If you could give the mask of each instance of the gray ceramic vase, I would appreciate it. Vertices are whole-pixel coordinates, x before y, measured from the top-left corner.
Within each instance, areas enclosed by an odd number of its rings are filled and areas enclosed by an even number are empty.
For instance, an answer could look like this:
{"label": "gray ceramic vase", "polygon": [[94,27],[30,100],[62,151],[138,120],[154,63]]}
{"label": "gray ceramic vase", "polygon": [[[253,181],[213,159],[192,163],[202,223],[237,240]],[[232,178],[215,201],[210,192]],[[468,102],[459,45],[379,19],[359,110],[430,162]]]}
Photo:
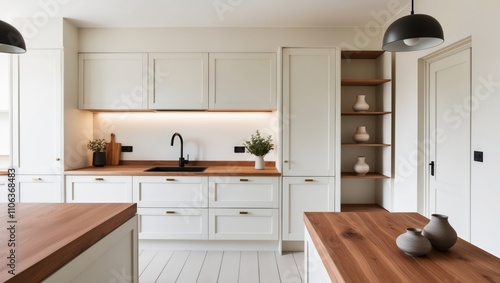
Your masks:
{"label": "gray ceramic vase", "polygon": [[431,243],[434,249],[441,251],[445,251],[449,249],[456,243],[457,239],[457,234],[453,227],[449,224],[447,215],[439,214],[432,214],[430,222],[423,228],[423,234]]}
{"label": "gray ceramic vase", "polygon": [[431,244],[427,238],[422,235],[422,230],[418,228],[407,228],[406,232],[397,237],[396,242],[397,246],[406,254],[410,256],[423,256],[427,254],[432,248]]}

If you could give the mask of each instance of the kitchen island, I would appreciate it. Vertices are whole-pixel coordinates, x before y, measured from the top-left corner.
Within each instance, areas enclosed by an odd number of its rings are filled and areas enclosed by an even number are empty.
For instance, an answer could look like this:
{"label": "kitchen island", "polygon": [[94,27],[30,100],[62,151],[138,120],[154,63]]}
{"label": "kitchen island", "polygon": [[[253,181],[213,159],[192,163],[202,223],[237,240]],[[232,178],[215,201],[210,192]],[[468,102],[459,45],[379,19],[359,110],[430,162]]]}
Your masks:
{"label": "kitchen island", "polygon": [[137,282],[137,229],[136,204],[132,203],[98,204],[71,204],[67,203],[53,204],[16,203],[14,207],[7,204],[1,204],[0,208],[2,212],[0,220],[2,224],[0,256],[2,260],[0,267],[0,282],[110,282],[114,278],[116,282],[128,281]]}
{"label": "kitchen island", "polygon": [[456,244],[447,252],[432,250],[424,257],[411,257],[400,251],[396,244],[396,239],[408,227],[422,228],[428,223],[428,219],[417,213],[357,212],[305,212],[304,217],[306,234],[305,249],[307,282],[500,282],[500,259],[473,245],[459,238]]}

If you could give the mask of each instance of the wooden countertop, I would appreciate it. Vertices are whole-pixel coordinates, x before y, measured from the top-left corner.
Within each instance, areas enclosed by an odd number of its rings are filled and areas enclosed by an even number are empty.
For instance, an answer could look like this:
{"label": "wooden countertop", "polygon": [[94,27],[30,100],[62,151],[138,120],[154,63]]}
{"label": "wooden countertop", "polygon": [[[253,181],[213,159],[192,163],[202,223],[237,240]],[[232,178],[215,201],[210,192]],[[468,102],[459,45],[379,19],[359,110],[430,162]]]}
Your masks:
{"label": "wooden countertop", "polygon": [[137,208],[135,203],[95,204],[97,203],[81,204],[60,203],[56,204],[40,204],[18,203],[16,207],[16,231],[15,235],[16,243],[16,274],[13,278],[8,272],[9,268],[6,264],[10,251],[6,244],[11,233],[6,229],[8,219],[7,214],[7,204],[0,204],[1,216],[0,220],[2,224],[0,257],[3,259],[0,265],[0,282],[39,282],[63,266],[102,238],[127,221],[136,214]]}
{"label": "wooden countertop", "polygon": [[397,237],[404,232],[407,227],[415,227],[422,228],[428,223],[428,219],[417,213],[356,212],[306,212],[304,216],[305,224],[328,272],[333,281],[344,282],[500,282],[500,259],[473,245],[461,239],[447,252],[441,252],[434,250],[422,257],[411,257],[400,251],[395,242]]}
{"label": "wooden countertop", "polygon": [[281,174],[274,165],[274,162],[266,162],[266,167],[262,170],[258,170],[254,169],[254,162],[236,161],[200,161],[192,162],[185,167],[194,167],[203,166],[208,168],[202,172],[144,172],[144,170],[157,166],[177,166],[177,162],[167,161],[151,161],[135,162],[131,161],[129,162],[124,162],[124,164],[115,166],[93,167],[88,167],[75,170],[65,171],[65,175],[123,175],[146,176],[281,176]]}

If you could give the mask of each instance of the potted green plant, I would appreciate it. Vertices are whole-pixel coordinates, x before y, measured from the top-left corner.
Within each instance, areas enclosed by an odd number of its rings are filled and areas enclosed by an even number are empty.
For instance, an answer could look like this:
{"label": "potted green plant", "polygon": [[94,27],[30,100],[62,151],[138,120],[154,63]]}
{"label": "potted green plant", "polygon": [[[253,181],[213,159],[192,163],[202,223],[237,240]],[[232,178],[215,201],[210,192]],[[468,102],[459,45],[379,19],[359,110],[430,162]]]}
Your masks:
{"label": "potted green plant", "polygon": [[94,139],[88,141],[87,148],[92,151],[93,151],[93,156],[92,165],[96,167],[101,167],[106,165],[106,156],[105,152],[106,148],[106,141],[103,139]]}
{"label": "potted green plant", "polygon": [[248,152],[256,156],[255,169],[265,169],[264,156],[266,155],[272,150],[274,149],[273,141],[271,136],[263,137],[257,129],[255,135],[251,135],[251,140],[246,140],[243,144]]}

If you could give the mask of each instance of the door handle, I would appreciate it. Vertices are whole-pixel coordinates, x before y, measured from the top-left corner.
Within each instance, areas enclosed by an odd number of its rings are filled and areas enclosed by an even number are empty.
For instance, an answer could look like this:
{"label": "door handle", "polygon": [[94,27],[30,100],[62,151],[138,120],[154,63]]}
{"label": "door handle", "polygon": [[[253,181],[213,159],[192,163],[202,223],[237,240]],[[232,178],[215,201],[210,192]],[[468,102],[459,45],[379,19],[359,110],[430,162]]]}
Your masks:
{"label": "door handle", "polygon": [[430,172],[431,176],[434,176],[435,164],[434,160],[433,162],[432,160],[429,164],[430,168]]}

